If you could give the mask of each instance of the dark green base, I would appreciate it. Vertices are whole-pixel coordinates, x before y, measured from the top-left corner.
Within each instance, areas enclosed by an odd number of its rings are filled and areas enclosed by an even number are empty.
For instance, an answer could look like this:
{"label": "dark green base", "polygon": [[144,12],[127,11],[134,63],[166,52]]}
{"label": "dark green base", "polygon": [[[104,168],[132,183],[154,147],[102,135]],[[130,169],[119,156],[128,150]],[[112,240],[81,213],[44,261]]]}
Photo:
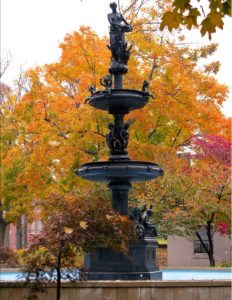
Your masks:
{"label": "dark green base", "polygon": [[90,272],[85,274],[87,280],[162,280],[162,272],[160,271],[156,271],[152,272],[147,272],[143,273],[139,272],[123,273],[110,273]]}
{"label": "dark green base", "polygon": [[86,275],[89,280],[162,280],[162,273],[156,265],[156,250],[157,244],[154,238],[145,238],[144,240],[132,241],[130,243],[129,252],[128,256],[120,252],[114,252],[108,249],[98,248],[94,253],[90,254],[85,253],[85,266],[87,270]]}

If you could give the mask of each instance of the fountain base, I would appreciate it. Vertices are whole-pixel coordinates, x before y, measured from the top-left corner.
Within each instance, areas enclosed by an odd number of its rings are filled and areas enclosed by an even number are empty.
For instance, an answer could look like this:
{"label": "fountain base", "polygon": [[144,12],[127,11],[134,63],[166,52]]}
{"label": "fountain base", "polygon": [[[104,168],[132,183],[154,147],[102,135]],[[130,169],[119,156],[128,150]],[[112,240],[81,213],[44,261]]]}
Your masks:
{"label": "fountain base", "polygon": [[96,272],[92,273],[90,272],[85,274],[87,280],[92,280],[96,281],[101,280],[99,281],[106,280],[162,280],[162,271],[156,271],[152,272],[140,272],[120,273],[116,272],[112,273],[108,273],[104,272],[105,273]]}
{"label": "fountain base", "polygon": [[88,280],[162,280],[162,273],[159,269],[155,264],[156,258],[156,254],[157,242],[152,238],[145,238],[144,240],[132,241],[130,242],[128,255],[126,255],[121,252],[114,252],[108,249],[103,248],[99,248],[93,253],[89,254],[85,253],[85,266],[89,272],[85,273]]}

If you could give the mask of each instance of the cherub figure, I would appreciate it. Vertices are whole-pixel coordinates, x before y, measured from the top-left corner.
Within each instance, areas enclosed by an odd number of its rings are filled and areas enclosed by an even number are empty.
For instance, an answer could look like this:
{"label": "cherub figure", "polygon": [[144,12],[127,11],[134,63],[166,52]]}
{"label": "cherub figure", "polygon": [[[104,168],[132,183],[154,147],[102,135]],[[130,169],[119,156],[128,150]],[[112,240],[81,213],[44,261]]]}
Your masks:
{"label": "cherub figure", "polygon": [[106,77],[100,78],[100,84],[106,88],[106,89],[110,89],[112,86],[112,78],[111,74],[107,74],[109,75],[104,76]]}

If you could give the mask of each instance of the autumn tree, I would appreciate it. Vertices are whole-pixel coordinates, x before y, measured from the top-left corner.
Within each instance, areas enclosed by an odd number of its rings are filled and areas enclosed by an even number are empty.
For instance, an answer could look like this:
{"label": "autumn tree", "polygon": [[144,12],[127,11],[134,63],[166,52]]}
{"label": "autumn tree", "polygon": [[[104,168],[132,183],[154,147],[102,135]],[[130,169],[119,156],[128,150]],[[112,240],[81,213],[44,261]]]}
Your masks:
{"label": "autumn tree", "polygon": [[8,224],[12,223],[20,225],[19,226],[18,234],[21,230],[21,215],[30,211],[29,208],[27,212],[26,206],[28,208],[27,204],[32,200],[27,190],[27,186],[20,183],[19,184],[18,177],[25,167],[28,160],[27,152],[25,146],[26,142],[25,135],[22,135],[23,133],[19,119],[15,115],[15,110],[20,100],[18,93],[16,93],[13,87],[10,87],[3,83],[0,84],[1,91],[1,135],[0,139],[1,151],[1,188],[0,211],[0,245],[3,245],[6,228]]}
{"label": "autumn tree", "polygon": [[[205,244],[197,230],[196,233],[197,236],[208,255],[211,266],[215,266],[213,238],[214,232],[218,231],[222,233],[220,227],[223,223],[227,224],[227,228],[230,229],[231,213],[230,215],[231,199],[231,188],[230,184],[231,166],[231,142],[227,141],[220,137],[216,136],[205,135],[203,138],[195,138],[193,141],[193,145],[197,152],[194,169],[194,182],[197,187],[195,195],[197,198],[198,207],[196,209],[201,220],[199,224],[205,227],[208,239],[208,245]],[[224,233],[230,235],[230,231],[224,232]]]}
{"label": "autumn tree", "polygon": [[[0,99],[1,111],[0,115],[1,121],[1,135],[0,139],[1,151],[1,188],[0,211],[0,245],[3,246],[6,229],[9,224],[13,222],[19,224],[21,220],[21,215],[24,211],[24,205],[26,196],[26,187],[20,185],[17,181],[18,176],[24,167],[24,164],[26,157],[22,150],[23,146],[23,141],[18,139],[18,135],[20,134],[20,125],[15,117],[14,112],[17,102],[20,98],[18,94],[15,91],[14,87],[10,87],[3,82],[0,82]],[[6,55],[1,58],[1,70],[0,77],[4,76],[12,60],[12,56],[9,51]],[[21,224],[17,229],[17,236],[18,238],[21,231]],[[22,144],[18,145],[19,141]],[[8,214],[9,210],[12,212]]]}
{"label": "autumn tree", "polygon": [[[13,216],[19,207],[25,209],[29,213],[33,213],[33,206],[40,201],[45,202],[45,195],[53,193],[81,193],[87,197],[95,190],[104,198],[110,198],[104,184],[84,181],[75,175],[74,170],[87,161],[108,159],[109,152],[105,141],[107,126],[111,119],[108,114],[94,109],[84,102],[89,95],[88,86],[93,85],[100,89],[99,79],[107,74],[110,58],[110,52],[106,46],[108,42],[106,37],[101,38],[89,28],[81,27],[78,31],[67,35],[60,46],[62,53],[59,61],[29,70],[25,74],[27,88],[16,103],[13,115],[15,122],[10,124],[17,126],[15,142],[5,153],[3,164],[6,170],[12,167],[16,157],[22,166],[14,178],[20,189],[24,188],[23,197],[17,197],[19,192],[15,192],[15,199],[5,217]],[[157,29],[154,22],[157,12],[150,6],[132,5],[125,11],[135,30],[127,36],[129,41],[133,46],[133,53],[129,62],[129,71],[124,80],[125,88],[142,89],[142,83],[146,78],[150,83],[150,91],[155,97],[140,111],[135,111],[128,116],[136,121],[130,129],[129,153],[132,158],[157,162],[167,171],[164,179],[158,179],[160,194],[164,193],[162,189],[162,180],[166,180],[168,189],[171,185],[168,176],[181,160],[176,158],[177,151],[182,150],[185,145],[189,145],[192,135],[196,133],[216,135],[229,139],[230,133],[230,121],[224,117],[220,109],[227,96],[228,88],[220,83],[211,75],[218,70],[219,65],[216,61],[213,65],[202,67],[202,61],[216,51],[216,45],[212,44],[208,46],[191,49],[184,41],[183,35],[172,38],[163,36]],[[136,185],[131,195],[132,201],[142,201],[140,197],[155,194],[157,187],[155,181],[148,184]],[[6,136],[9,127],[5,126]],[[9,133],[13,130],[10,126]],[[170,195],[175,190],[171,189]],[[5,203],[7,196],[3,198]]]}
{"label": "autumn tree", "polygon": [[[171,235],[177,235],[184,236],[191,239],[196,235],[209,258],[210,265],[215,266],[213,238],[215,232],[230,235],[230,226],[231,214],[230,210],[231,200],[230,174],[231,170],[231,142],[227,141],[219,136],[206,135],[192,138],[191,146],[194,154],[183,152],[176,159],[176,164],[171,163],[167,163],[166,174],[164,177],[154,182],[154,186],[147,187],[147,194],[143,195],[143,198],[148,198],[154,204],[155,214],[155,218],[159,226],[161,232]],[[199,229],[204,229],[207,235],[208,241],[204,240]]]}
{"label": "autumn tree", "polygon": [[[80,257],[83,250],[90,253],[96,249],[97,245],[119,251],[127,252],[128,241],[128,237],[132,238],[134,235],[134,225],[125,217],[115,213],[110,206],[105,200],[95,195],[94,201],[85,197],[70,195],[52,194],[46,197],[46,203],[41,203],[42,213],[44,217],[43,232],[37,236],[27,251],[25,251],[23,260],[25,265],[23,269],[24,278],[28,281],[33,281],[37,287],[46,282],[57,282],[57,295],[56,299],[59,300],[61,296],[61,280],[77,281],[85,278],[85,272]],[[47,207],[52,206],[52,212]]]}

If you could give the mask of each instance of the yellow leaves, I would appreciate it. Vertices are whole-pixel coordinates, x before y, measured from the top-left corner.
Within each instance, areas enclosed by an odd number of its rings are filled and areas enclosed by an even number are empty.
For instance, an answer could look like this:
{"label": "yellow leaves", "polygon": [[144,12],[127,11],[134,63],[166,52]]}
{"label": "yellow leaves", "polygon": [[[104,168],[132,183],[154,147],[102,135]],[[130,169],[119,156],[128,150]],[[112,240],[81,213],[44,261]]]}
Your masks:
{"label": "yellow leaves", "polygon": [[197,17],[201,15],[200,14],[199,12],[196,8],[192,8],[194,9],[191,9],[190,13],[185,18],[185,24],[186,24],[188,29],[190,29],[194,26],[195,26],[199,25],[197,23]]}
{"label": "yellow leaves", "polygon": [[168,27],[169,31],[172,31],[172,29],[177,29],[181,23],[182,21],[182,15],[180,13],[174,12],[168,12],[163,15],[162,21],[160,25],[160,29],[163,30],[165,27],[166,26]]}
{"label": "yellow leaves", "polygon": [[127,222],[128,221],[128,217],[123,215],[119,215],[119,220],[122,222]]}
{"label": "yellow leaves", "polygon": [[86,221],[80,221],[79,223],[80,227],[84,229],[84,230],[88,228],[88,225]]}
{"label": "yellow leaves", "polygon": [[126,222],[128,221],[128,217],[127,216],[117,215],[117,218],[115,215],[111,215],[107,214],[105,215],[107,220],[110,221],[116,222],[117,220],[121,222]]}
{"label": "yellow leaves", "polygon": [[[216,26],[223,30],[223,19],[226,15],[231,16],[230,11],[231,13],[231,6],[230,1],[214,1],[207,1],[209,4],[209,8],[210,12],[206,16],[202,8],[202,11],[199,7],[193,7],[193,3],[190,4],[190,0],[173,0],[172,3],[172,11],[167,11],[169,12],[164,13],[160,27],[162,31],[166,25],[171,32],[174,27],[176,29],[180,27],[180,25],[186,25],[189,30],[194,26],[199,27],[202,36],[208,33],[210,40],[212,33],[216,32]],[[197,19],[200,15],[203,17],[203,21],[198,25]],[[198,2],[202,2],[206,2],[204,1],[198,0]],[[204,5],[200,5],[201,9]]]}
{"label": "yellow leaves", "polygon": [[221,65],[219,61],[214,61],[216,62],[213,62],[204,66],[205,68],[205,72],[208,73],[212,73],[217,74],[220,68],[220,64]]}
{"label": "yellow leaves", "polygon": [[223,25],[224,25],[222,18],[223,17],[220,12],[215,11],[211,11],[207,16],[201,23],[202,26],[200,31],[203,37],[208,31],[209,39],[211,39],[211,34],[215,32],[216,32],[216,27],[218,27],[221,29],[223,29]]}
{"label": "yellow leaves", "polygon": [[113,216],[108,214],[106,214],[106,219],[110,221],[113,219]]}
{"label": "yellow leaves", "polygon": [[[67,234],[72,234],[73,232],[73,228],[68,227],[64,227],[64,232]],[[82,226],[81,225],[81,227],[82,227]],[[84,227],[84,229],[85,229],[85,228]]]}

